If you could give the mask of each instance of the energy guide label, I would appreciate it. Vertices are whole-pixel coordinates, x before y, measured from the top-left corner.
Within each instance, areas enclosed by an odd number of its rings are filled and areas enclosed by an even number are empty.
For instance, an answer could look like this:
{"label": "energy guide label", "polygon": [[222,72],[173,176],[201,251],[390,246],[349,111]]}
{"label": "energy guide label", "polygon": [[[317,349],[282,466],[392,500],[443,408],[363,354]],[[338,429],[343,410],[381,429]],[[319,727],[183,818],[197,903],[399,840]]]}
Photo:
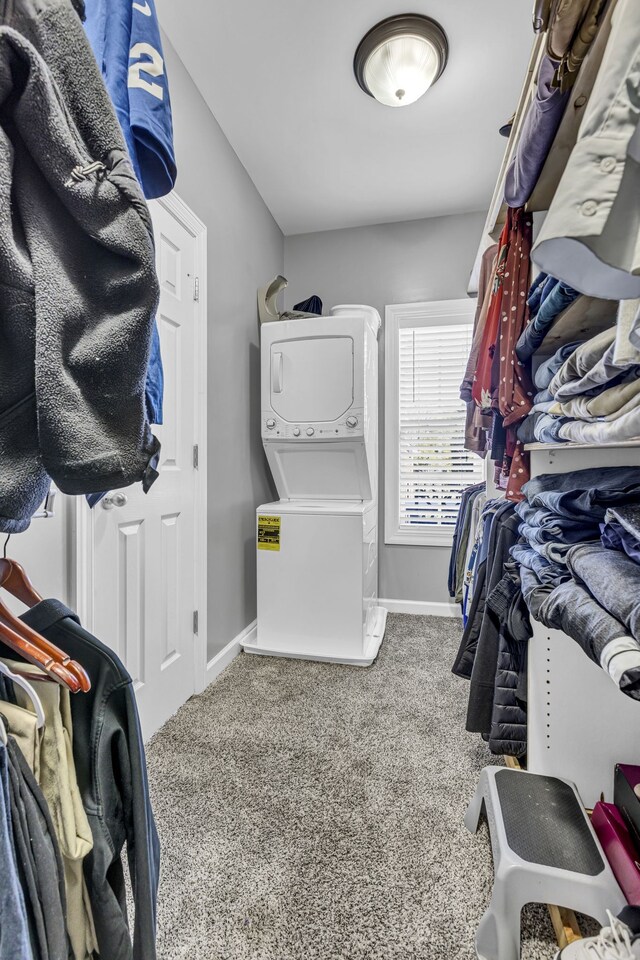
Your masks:
{"label": "energy guide label", "polygon": [[258,516],[257,544],[258,550],[280,551],[280,540],[281,518],[273,516]]}

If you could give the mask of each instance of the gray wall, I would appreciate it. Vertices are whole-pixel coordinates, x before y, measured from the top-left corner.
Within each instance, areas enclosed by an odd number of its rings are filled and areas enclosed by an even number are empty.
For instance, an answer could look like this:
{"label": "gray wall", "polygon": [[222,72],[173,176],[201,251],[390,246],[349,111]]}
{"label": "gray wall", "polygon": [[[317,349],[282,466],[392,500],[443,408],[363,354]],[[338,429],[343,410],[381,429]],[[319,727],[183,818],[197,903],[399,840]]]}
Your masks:
{"label": "gray wall", "polygon": [[[364,303],[377,307],[383,320],[386,304],[464,298],[485,218],[483,213],[463,215],[293,236],[285,239],[285,275],[288,279],[287,307],[315,293],[322,298],[326,309],[338,303]],[[384,335],[380,333],[380,427],[381,433],[380,596],[389,599],[441,602],[449,600],[446,584],[449,548],[384,544],[383,504],[384,438]]]}
{"label": "gray wall", "polygon": [[283,236],[166,36],[162,36],[171,91],[178,170],[177,192],[208,227],[208,318],[209,368],[208,401],[209,496],[207,521],[209,561],[208,653],[209,659],[256,617],[256,591],[254,526],[255,506],[274,498],[260,436],[260,399],[259,336],[256,307],[256,288],[283,270]]}

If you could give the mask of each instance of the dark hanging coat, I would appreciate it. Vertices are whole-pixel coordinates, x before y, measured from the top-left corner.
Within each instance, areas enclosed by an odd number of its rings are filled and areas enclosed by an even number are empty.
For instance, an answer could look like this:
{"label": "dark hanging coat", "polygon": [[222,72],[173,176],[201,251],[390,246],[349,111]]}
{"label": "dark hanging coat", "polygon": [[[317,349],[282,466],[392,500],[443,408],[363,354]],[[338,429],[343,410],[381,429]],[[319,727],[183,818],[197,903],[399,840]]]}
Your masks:
{"label": "dark hanging coat", "polygon": [[528,611],[522,595],[518,564],[508,563],[505,576],[488,598],[487,603],[500,623],[492,716],[489,743],[491,751],[496,754],[523,757],[527,752],[527,673],[526,669],[528,645],[532,632]]}

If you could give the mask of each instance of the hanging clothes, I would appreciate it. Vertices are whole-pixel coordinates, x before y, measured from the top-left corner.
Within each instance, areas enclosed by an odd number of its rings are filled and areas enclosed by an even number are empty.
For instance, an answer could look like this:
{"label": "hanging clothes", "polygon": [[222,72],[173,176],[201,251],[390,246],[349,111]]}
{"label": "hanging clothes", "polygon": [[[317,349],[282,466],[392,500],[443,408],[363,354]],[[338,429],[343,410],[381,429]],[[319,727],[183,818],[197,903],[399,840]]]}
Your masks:
{"label": "hanging clothes", "polygon": [[[491,606],[486,601],[480,620],[471,673],[466,728],[469,732],[479,732],[486,737],[490,737],[495,695],[495,684],[498,659],[500,632],[501,625],[498,617]],[[509,551],[518,539],[518,519],[515,514],[513,504],[508,504],[509,508],[495,518],[496,532],[490,570],[487,577],[486,586],[487,601],[501,580],[504,574],[504,565],[509,559]]]}
{"label": "hanging clothes", "polygon": [[489,745],[491,752],[498,755],[521,757],[527,752],[527,663],[528,643],[532,635],[529,613],[522,594],[518,563],[505,563],[503,578],[487,598],[487,605],[500,623]]}
{"label": "hanging clothes", "polygon": [[36,960],[69,960],[70,948],[66,925],[66,897],[63,865],[49,808],[44,796],[15,741],[9,735],[7,747],[8,772],[11,802],[11,820],[14,846],[21,888],[24,895],[31,943]]}
{"label": "hanging clothes", "polygon": [[159,198],[169,193],[174,187],[177,175],[173,137],[172,111],[159,24],[154,0],[137,3],[130,0],[85,0],[85,29],[120,124],[137,177],[147,199]]}
{"label": "hanging clothes", "polygon": [[[503,520],[508,520],[514,510],[513,504],[504,500],[488,501],[483,514],[483,519],[486,525],[482,540],[482,549],[478,559],[478,566],[474,593],[462,639],[457,653],[452,671],[455,675],[469,679],[471,678],[485,606],[487,594],[493,587],[493,569],[496,557],[497,541]],[[501,578],[501,573],[495,582]]]}
{"label": "hanging clothes", "polygon": [[149,428],[144,406],[144,384],[158,290],[150,215],[128,159],[119,127],[76,13],[66,1],[42,0],[34,11],[28,3],[11,4],[0,32],[4,112],[0,135],[0,208],[13,214],[1,217],[0,266],[13,283],[0,289],[3,346],[0,367],[0,530],[10,533],[24,530],[47,492],[51,477],[62,491],[73,494],[116,488],[141,480],[147,490],[155,478],[159,445]]}
{"label": "hanging clothes", "polygon": [[[532,219],[524,210],[509,208],[499,244],[490,299],[478,352],[472,391],[473,401],[484,411],[492,410],[493,416],[491,431],[491,459],[497,462],[496,483],[506,489],[507,497],[516,501],[521,499],[520,488],[529,476],[528,458],[517,436],[517,424],[526,417],[533,404],[534,390],[528,368],[515,356],[515,346],[527,322],[527,293],[529,282]],[[472,347],[470,366],[476,358]]]}
{"label": "hanging clothes", "polygon": [[[36,601],[33,607],[14,620],[13,630],[31,640],[33,656],[43,653],[43,667],[23,660],[20,640],[5,632],[0,647],[0,688],[6,699],[0,703],[0,781],[2,734],[7,730],[12,841],[16,854],[18,885],[23,894],[31,954],[19,960],[91,960],[98,955],[114,960],[155,960],[156,906],[159,875],[159,843],[149,797],[144,748],[133,682],[117,655],[81,627],[74,613],[55,600]],[[68,676],[69,684],[55,681],[50,674],[52,659],[58,660],[58,677]],[[130,931],[127,907],[130,889],[134,903],[134,921]],[[126,843],[130,883],[125,883],[123,852]],[[0,923],[0,960],[3,929]],[[10,589],[23,596],[14,583]]]}
{"label": "hanging clothes", "polygon": [[461,594],[461,579],[459,558],[464,549],[464,545],[468,542],[467,520],[471,517],[467,510],[467,506],[474,496],[485,489],[485,483],[480,483],[469,486],[463,490],[453,535],[452,549],[450,556],[448,579],[448,588],[450,597],[455,598]]}
{"label": "hanging clothes", "polygon": [[640,298],[640,106],[636,95],[640,65],[640,24],[636,0],[619,0],[613,12],[611,34],[581,126],[578,138],[534,247],[534,258],[540,268],[590,296],[616,300]]}
{"label": "hanging clothes", "polygon": [[[499,324],[492,371],[492,405],[494,409],[494,439],[502,437],[503,452],[502,473],[507,498],[516,501],[522,499],[521,488],[529,477],[529,458],[517,436],[517,424],[526,417],[533,404],[534,389],[528,366],[516,358],[515,347],[528,320],[527,292],[529,288],[530,256],[532,233],[532,217],[523,210],[509,208],[505,227],[508,233]],[[498,450],[493,458],[499,460]]]}
{"label": "hanging clothes", "polygon": [[[160,32],[154,0],[138,4],[127,0],[85,0],[85,29],[120,124],[136,175],[147,199],[163,197],[173,189],[177,174],[173,137],[172,112]],[[154,323],[145,388],[147,416],[151,424],[163,424],[164,378],[158,329]]]}
{"label": "hanging clothes", "polygon": [[[75,960],[86,960],[97,948],[92,909],[83,872],[83,862],[93,848],[93,836],[78,787],[73,752],[73,729],[69,689],[53,681],[37,682],[45,674],[37,666],[2,658],[13,671],[17,669],[36,683],[39,697],[44,709],[46,721],[40,743],[40,755],[36,779],[48,804],[63,863],[67,905],[67,927]],[[15,694],[20,706],[27,712],[33,709],[27,694],[19,687],[15,687]]]}
{"label": "hanging clothes", "polygon": [[481,261],[478,289],[478,297],[474,323],[472,346],[464,377],[460,387],[460,398],[465,402],[467,409],[465,429],[465,449],[478,453],[482,458],[487,454],[488,434],[491,424],[491,417],[480,409],[473,400],[472,389],[481,345],[487,320],[496,273],[496,263],[499,245],[495,244],[486,249]]}
{"label": "hanging clothes", "polygon": [[505,500],[494,500],[487,503],[482,513],[478,542],[474,584],[461,642],[452,670],[454,674],[470,681],[466,730],[480,732],[493,752],[522,757],[526,751],[526,666],[528,643],[531,633],[528,611],[523,599],[517,564],[511,559],[510,552],[517,542],[519,519],[513,504]]}
{"label": "hanging clothes", "polygon": [[[76,614],[57,600],[44,600],[23,614],[22,620],[84,665],[91,677],[92,684],[90,692],[70,698],[75,741],[74,757],[79,789],[89,819],[94,847],[85,859],[85,873],[94,920],[100,955],[111,960],[155,960],[156,906],[160,864],[160,848],[149,797],[144,748],[132,679],[114,652],[81,627]],[[135,909],[133,945],[128,927],[125,883],[121,856],[125,843]]]}
{"label": "hanging clothes", "polygon": [[468,543],[464,559],[464,566],[462,582],[462,597],[461,601],[463,620],[463,625],[466,624],[469,608],[472,601],[477,562],[481,545],[483,526],[482,513],[486,504],[486,493],[484,488],[474,497],[471,511]]}
{"label": "hanging clothes", "polygon": [[493,359],[499,337],[500,314],[502,299],[505,267],[509,240],[509,225],[505,222],[499,242],[495,271],[486,321],[478,349],[478,360],[473,379],[472,396],[477,406],[484,410],[491,409],[492,379],[491,374]]}
{"label": "hanging clothes", "polygon": [[7,744],[0,743],[0,918],[0,960],[34,960],[31,945],[25,901],[17,866],[12,829],[11,798],[9,779],[9,765]]}
{"label": "hanging clothes", "polygon": [[23,707],[7,701],[0,703],[0,715],[4,718],[5,722],[36,780],[39,781],[40,771],[40,761],[42,738],[42,732],[38,726],[38,721],[32,709]]}
{"label": "hanging clothes", "polygon": [[498,406],[506,428],[517,422],[529,413],[533,402],[534,390],[528,367],[516,357],[515,347],[528,321],[527,293],[529,288],[530,259],[532,236],[532,215],[521,209],[509,209],[507,221],[509,232],[508,250],[505,264],[499,342],[499,361]]}
{"label": "hanging clothes", "polygon": [[538,181],[566,108],[569,97],[569,91],[564,91],[554,84],[554,78],[558,65],[558,61],[545,56],[540,64],[535,93],[524,120],[515,155],[506,174],[505,199],[509,206],[516,208],[524,206],[529,199]]}

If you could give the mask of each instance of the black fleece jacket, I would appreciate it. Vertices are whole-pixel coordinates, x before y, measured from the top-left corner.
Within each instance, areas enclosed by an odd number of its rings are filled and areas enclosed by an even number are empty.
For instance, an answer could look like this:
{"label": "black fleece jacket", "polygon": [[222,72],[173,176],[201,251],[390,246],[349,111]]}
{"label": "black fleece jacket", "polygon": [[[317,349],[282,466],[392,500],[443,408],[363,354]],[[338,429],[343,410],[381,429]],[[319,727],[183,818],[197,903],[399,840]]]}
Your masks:
{"label": "black fleece jacket", "polygon": [[149,212],[129,161],[119,126],[72,0],[0,0],[0,532],[24,531],[53,478],[60,489],[71,494],[98,492],[142,480],[146,489],[154,481],[158,445],[145,418],[144,389],[153,320],[158,299],[152,227]]}

